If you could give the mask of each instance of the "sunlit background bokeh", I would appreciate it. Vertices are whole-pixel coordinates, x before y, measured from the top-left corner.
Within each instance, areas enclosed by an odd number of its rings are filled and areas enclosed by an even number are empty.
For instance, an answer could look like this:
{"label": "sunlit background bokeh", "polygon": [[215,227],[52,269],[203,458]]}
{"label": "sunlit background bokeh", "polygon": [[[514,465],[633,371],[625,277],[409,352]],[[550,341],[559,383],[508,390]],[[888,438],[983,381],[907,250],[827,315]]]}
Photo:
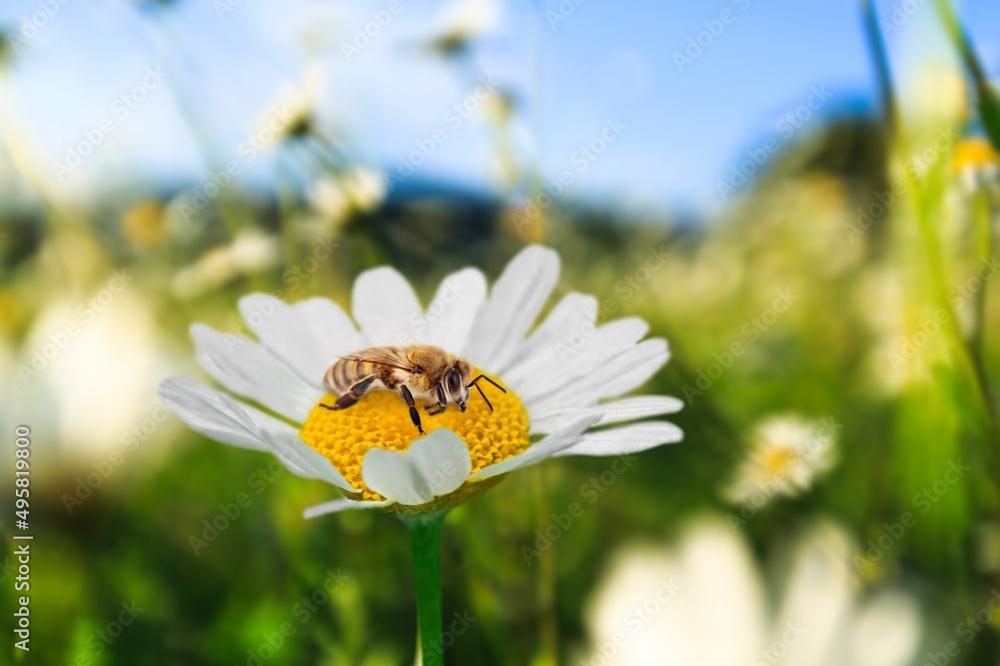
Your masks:
{"label": "sunlit background bokeh", "polygon": [[[1000,5],[987,1],[910,0],[815,3],[774,0],[609,3],[592,0],[327,1],[193,0],[19,0],[0,7],[0,452],[11,461],[15,425],[32,429],[32,650],[26,656],[5,643],[0,661],[45,664],[294,664],[386,666],[413,662],[415,601],[406,530],[392,517],[362,511],[304,521],[303,508],[333,498],[333,488],[286,473],[267,455],[220,446],[185,429],[156,399],[156,384],[170,374],[198,376],[187,328],[195,321],[246,334],[235,304],[246,293],[264,290],[291,302],[322,294],[348,307],[351,282],[363,269],[390,263],[408,275],[425,301],[443,275],[472,264],[494,277],[513,254],[531,242],[556,248],[564,266],[557,294],[580,291],[598,296],[601,320],[639,315],[671,343],[672,360],[647,389],[683,398],[684,442],[623,459],[560,458],[509,479],[450,514],[442,551],[447,664],[884,666],[1000,663],[1000,355],[998,277],[1000,105],[989,78],[1000,71]],[[0,565],[5,618],[15,608],[10,550]],[[0,514],[5,538],[14,530],[12,509]],[[10,464],[0,484],[12,498]]]}

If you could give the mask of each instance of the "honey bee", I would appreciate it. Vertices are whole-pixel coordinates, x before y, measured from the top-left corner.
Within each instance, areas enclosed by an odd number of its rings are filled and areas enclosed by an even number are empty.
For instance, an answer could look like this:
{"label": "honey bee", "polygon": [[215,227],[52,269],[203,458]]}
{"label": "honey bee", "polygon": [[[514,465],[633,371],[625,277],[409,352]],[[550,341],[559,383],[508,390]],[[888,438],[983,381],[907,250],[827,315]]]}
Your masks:
{"label": "honey bee", "polygon": [[456,404],[462,412],[466,411],[471,388],[475,387],[492,412],[493,408],[478,382],[484,379],[506,394],[504,389],[487,376],[481,374],[472,379],[472,366],[467,360],[456,357],[437,347],[428,345],[413,345],[405,347],[372,347],[360,350],[335,362],[324,375],[324,387],[340,396],[333,406],[320,403],[321,407],[331,410],[345,409],[353,405],[370,390],[396,390],[409,408],[410,416],[420,435],[425,434],[414,401],[420,397],[430,403],[425,408],[430,416],[444,412],[450,400]]}

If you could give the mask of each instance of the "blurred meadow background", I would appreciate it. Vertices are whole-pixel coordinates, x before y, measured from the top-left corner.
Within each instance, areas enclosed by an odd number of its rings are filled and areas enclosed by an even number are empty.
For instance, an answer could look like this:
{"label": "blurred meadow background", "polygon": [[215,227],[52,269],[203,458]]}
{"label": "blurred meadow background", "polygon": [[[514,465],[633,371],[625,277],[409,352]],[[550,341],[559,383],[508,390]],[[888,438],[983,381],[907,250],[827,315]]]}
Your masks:
{"label": "blurred meadow background", "polygon": [[[450,514],[444,535],[445,658],[450,664],[852,664],[1000,664],[1000,355],[998,277],[1000,103],[990,78],[1000,72],[1000,6],[987,0],[797,3],[790,0],[607,3],[590,0],[479,1],[19,0],[0,7],[0,452],[11,461],[15,426],[32,429],[32,652],[0,647],[3,664],[294,664],[386,666],[413,662],[415,603],[406,532],[393,518],[363,511],[304,521],[303,508],[332,498],[330,487],[286,474],[268,455],[227,448],[188,431],[156,400],[156,383],[169,374],[198,376],[187,331],[193,321],[244,334],[235,303],[249,291],[272,292],[291,302],[322,294],[346,306],[355,275],[386,262],[404,271],[425,300],[447,273],[471,263],[493,278],[520,247],[539,242],[559,250],[563,267],[558,291],[596,294],[602,320],[640,315],[671,342],[672,360],[647,388],[684,399],[684,442],[623,460],[560,458],[509,479]],[[5,618],[15,607],[10,548],[0,568]],[[12,509],[0,515],[5,538],[13,531]],[[12,498],[11,473],[0,484]]]}

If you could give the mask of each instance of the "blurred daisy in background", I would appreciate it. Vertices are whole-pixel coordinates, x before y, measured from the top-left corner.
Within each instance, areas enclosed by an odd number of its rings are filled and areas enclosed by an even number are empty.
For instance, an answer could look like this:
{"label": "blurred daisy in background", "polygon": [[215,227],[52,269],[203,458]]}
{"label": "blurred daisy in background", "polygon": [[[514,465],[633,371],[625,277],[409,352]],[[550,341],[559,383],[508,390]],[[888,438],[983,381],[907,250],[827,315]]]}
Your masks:
{"label": "blurred daisy in background", "polygon": [[989,187],[996,186],[1000,157],[986,138],[974,137],[961,140],[956,146],[952,160],[953,170],[961,179],[963,185],[968,192],[974,192],[985,186]]}
{"label": "blurred daisy in background", "polygon": [[921,619],[914,599],[894,588],[866,594],[859,590],[852,563],[853,545],[845,531],[829,523],[818,524],[799,537],[780,569],[788,573],[773,584],[762,577],[747,543],[717,518],[693,523],[675,547],[634,546],[621,549],[588,602],[587,619],[591,644],[590,654],[576,663],[611,666],[731,666],[735,664],[768,664],[782,666],[902,666],[911,662],[920,643]]}
{"label": "blurred daisy in background", "polygon": [[775,495],[795,496],[809,489],[818,477],[832,468],[836,462],[835,433],[841,426],[830,418],[817,421],[808,420],[797,415],[782,415],[768,418],[756,426],[746,458],[738,467],[735,477],[724,493],[734,503],[753,502],[758,509]]}

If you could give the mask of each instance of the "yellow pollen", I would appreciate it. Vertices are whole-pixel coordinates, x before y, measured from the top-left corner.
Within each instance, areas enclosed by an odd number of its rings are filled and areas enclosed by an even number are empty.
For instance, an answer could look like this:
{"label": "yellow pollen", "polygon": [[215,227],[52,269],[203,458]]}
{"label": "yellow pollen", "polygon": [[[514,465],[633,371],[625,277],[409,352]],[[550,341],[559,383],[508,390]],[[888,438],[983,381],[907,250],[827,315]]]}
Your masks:
{"label": "yellow pollen", "polygon": [[[319,404],[334,405],[336,395],[328,394],[312,410],[300,432],[301,439],[326,457],[353,487],[361,488],[363,493],[352,497],[369,501],[379,501],[386,498],[368,488],[363,482],[361,469],[364,456],[372,447],[404,452],[419,436],[405,403],[398,393],[385,390],[373,390],[351,407],[334,411],[323,408]],[[439,415],[431,415],[423,408],[429,403],[417,400],[423,430],[429,434],[440,428],[451,428],[469,447],[473,473],[521,452],[529,446],[529,423],[527,414],[518,396],[509,389],[505,394],[482,379],[480,383],[494,408],[492,413],[474,387],[471,392],[465,413],[452,403]],[[467,497],[474,493],[463,493],[472,485],[488,486],[484,483],[468,482],[452,494]]]}

